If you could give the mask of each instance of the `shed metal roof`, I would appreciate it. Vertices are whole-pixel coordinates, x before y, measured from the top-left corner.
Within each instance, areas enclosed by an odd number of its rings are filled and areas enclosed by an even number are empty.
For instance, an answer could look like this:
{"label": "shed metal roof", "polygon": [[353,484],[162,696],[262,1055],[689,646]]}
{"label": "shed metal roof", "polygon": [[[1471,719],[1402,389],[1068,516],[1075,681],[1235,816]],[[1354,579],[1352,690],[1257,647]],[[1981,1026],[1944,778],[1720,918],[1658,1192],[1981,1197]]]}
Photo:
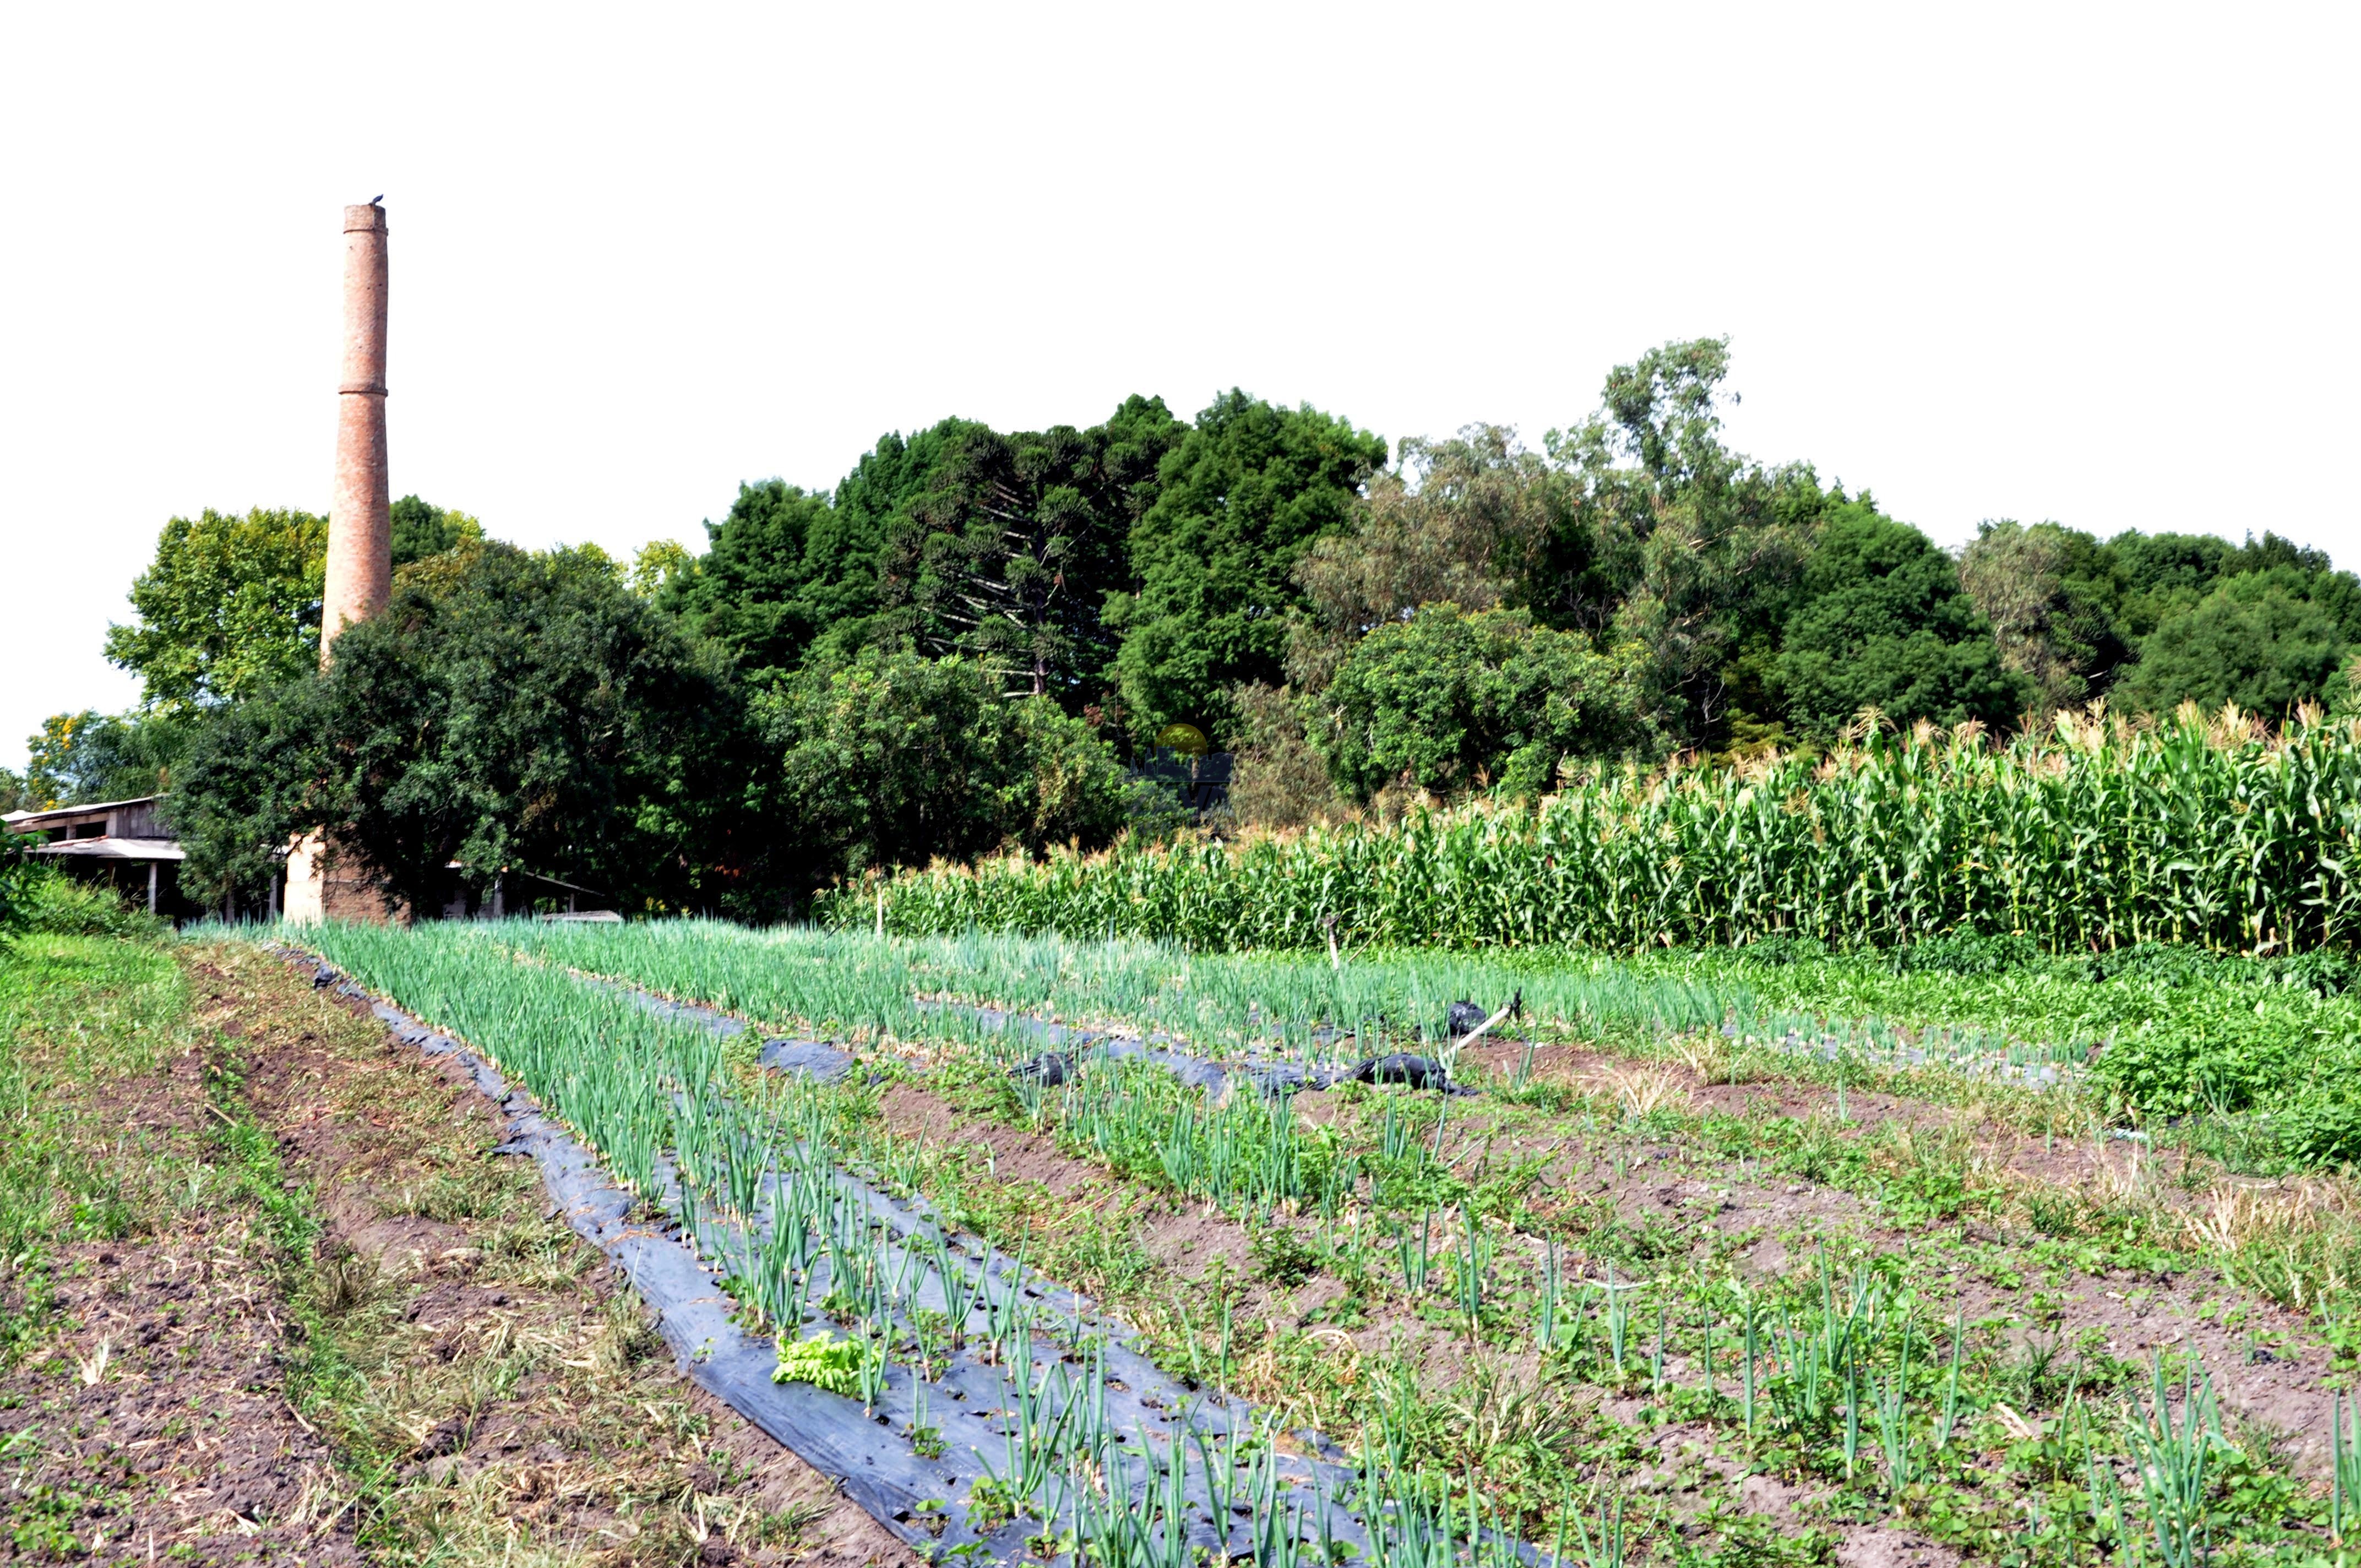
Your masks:
{"label": "shed metal roof", "polygon": [[184,861],[186,853],[178,842],[170,839],[93,838],[63,840],[34,847],[28,851],[34,856],[113,859],[145,861]]}
{"label": "shed metal roof", "polygon": [[56,807],[41,811],[21,811],[9,813],[0,818],[10,825],[12,830],[21,832],[53,821],[61,822],[71,818],[93,815],[127,806],[151,804],[162,797],[152,795]]}

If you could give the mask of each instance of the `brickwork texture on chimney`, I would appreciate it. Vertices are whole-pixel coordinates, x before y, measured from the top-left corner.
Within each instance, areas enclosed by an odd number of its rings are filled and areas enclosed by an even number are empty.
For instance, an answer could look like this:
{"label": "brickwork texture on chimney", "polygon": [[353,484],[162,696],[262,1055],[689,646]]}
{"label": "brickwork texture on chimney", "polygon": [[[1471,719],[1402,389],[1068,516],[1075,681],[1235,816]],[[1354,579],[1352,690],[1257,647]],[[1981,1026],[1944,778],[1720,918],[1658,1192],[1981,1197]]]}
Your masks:
{"label": "brickwork texture on chimney", "polygon": [[344,342],[335,477],[326,560],[321,650],[324,665],[335,636],[346,622],[368,619],[387,606],[390,590],[390,503],[385,404],[389,277],[388,230],[384,209],[372,203],[345,209]]}

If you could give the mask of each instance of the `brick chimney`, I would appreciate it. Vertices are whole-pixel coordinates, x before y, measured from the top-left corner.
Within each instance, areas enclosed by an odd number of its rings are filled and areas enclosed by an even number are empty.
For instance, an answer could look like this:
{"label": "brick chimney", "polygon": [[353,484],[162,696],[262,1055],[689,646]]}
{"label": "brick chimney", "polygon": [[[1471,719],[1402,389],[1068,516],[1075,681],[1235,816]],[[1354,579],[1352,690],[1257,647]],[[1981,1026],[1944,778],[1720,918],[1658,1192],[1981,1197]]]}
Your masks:
{"label": "brick chimney", "polygon": [[[390,500],[385,410],[389,277],[388,232],[384,209],[373,203],[346,207],[342,375],[339,386],[335,469],[329,525],[320,652],[324,669],[335,636],[349,622],[368,619],[386,608],[390,597]],[[327,917],[379,920],[405,918],[343,864],[334,845],[315,832],[291,841],[286,861],[284,912],[290,921],[309,922]]]}
{"label": "brick chimney", "polygon": [[385,408],[389,275],[388,234],[385,211],[374,203],[346,207],[342,377],[339,388],[336,460],[326,559],[321,651],[324,666],[334,638],[346,622],[368,618],[386,607],[390,594],[390,503]]}

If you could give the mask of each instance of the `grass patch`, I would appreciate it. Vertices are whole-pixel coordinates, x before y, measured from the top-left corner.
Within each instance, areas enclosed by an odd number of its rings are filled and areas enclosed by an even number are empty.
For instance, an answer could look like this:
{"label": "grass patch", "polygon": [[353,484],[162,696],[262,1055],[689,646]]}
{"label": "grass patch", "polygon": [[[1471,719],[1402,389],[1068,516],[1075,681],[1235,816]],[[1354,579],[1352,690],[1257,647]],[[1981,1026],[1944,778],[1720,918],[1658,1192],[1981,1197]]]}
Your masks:
{"label": "grass patch", "polygon": [[701,1413],[635,1299],[588,1278],[598,1255],[555,1222],[529,1164],[491,1159],[488,1106],[453,1092],[422,1059],[252,947],[33,933],[0,946],[0,1109],[12,1122],[0,1157],[0,1454],[9,1489],[0,1554],[114,1562],[224,1557],[453,1564],[695,1563],[705,1541],[794,1551],[837,1505],[814,1476],[741,1421]]}
{"label": "grass patch", "polygon": [[136,1102],[154,1098],[149,1087],[171,1054],[189,1046],[186,987],[179,968],[159,946],[98,938],[30,935],[0,944],[0,1111],[11,1131],[0,1143],[0,1367],[14,1364],[49,1319],[50,1274],[62,1244],[119,1240],[147,1234],[179,1207],[205,1198],[212,1172],[162,1145],[153,1129],[97,1113],[100,1096]]}
{"label": "grass patch", "polygon": [[[286,1310],[300,1324],[286,1367],[290,1398],[331,1439],[353,1496],[357,1544],[375,1559],[400,1563],[505,1563],[597,1559],[620,1564],[693,1563],[704,1540],[719,1538],[746,1548],[793,1545],[818,1516],[812,1499],[784,1497],[764,1465],[791,1464],[768,1440],[730,1420],[736,1448],[695,1404],[640,1301],[626,1289],[589,1281],[599,1255],[547,1212],[548,1199],[530,1161],[493,1158],[494,1121],[485,1102],[452,1091],[417,1055],[389,1047],[381,1024],[346,1012],[269,957],[240,943],[203,949],[239,1004],[240,1023],[206,1080],[243,1174],[284,1241]],[[368,1252],[323,1224],[321,1182],[334,1191],[340,1210],[409,1226]],[[288,1166],[274,1127],[296,1112],[336,1133],[298,1168]]]}

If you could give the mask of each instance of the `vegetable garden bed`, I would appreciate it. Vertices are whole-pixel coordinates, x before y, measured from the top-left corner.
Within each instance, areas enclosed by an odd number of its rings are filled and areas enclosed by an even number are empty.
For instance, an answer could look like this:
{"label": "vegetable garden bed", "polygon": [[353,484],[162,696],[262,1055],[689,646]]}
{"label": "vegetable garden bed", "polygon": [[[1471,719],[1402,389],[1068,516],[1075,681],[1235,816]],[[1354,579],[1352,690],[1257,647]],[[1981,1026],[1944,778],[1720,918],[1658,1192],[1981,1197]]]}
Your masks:
{"label": "vegetable garden bed", "polygon": [[[785,1360],[847,1393],[793,1384],[912,1453],[953,1442],[952,1407],[1017,1412],[931,1496],[879,1496],[939,1550],[1180,1563],[1197,1547],[1283,1562],[1353,1550],[1378,1563],[1523,1556],[1826,1555],[1840,1542],[2070,1562],[2324,1553],[2353,1521],[2351,1447],[2329,1433],[2331,1351],[2246,1291],[2169,1302],[2142,1332],[2087,1301],[2140,1249],[2099,1221],[2092,1252],[2010,1243],[1975,1259],[1970,1202],[1854,1180],[1855,1213],[1806,1244],[1680,1209],[1642,1220],[1627,1196],[1687,1137],[1683,1186],[1776,1207],[1763,1165],[1805,1154],[1737,1146],[1732,1129],[1668,1104],[1718,1094],[1712,1073],[1570,1077],[1574,1044],[1488,1046],[1490,1097],[1471,1108],[1396,1091],[1214,1097],[1142,1060],[1076,1056],[1057,1085],[1007,1073],[1070,1021],[1172,1036],[1204,1057],[1268,1053],[1315,1063],[1416,1034],[1466,976],[1334,970],[1325,1000],[1285,992],[1303,974],[1206,965],[1183,978],[1120,948],[1048,967],[1035,949],[642,927],[598,933],[517,927],[306,933],[346,970],[510,1067],[635,1190],[669,1209],[722,1275],[739,1340],[764,1351],[744,1324],[845,1334]],[[972,1125],[1003,1124],[1148,1202],[1201,1208],[1246,1254],[1165,1299],[1126,1287],[1093,1305],[1020,1267],[1008,1249],[1064,1267],[1055,1234],[954,1248],[953,1213],[976,1212],[987,1183],[952,1153],[879,1126],[875,1080],[918,1086]],[[1533,997],[1565,1030],[1611,1023],[1719,1037],[1720,996],[1688,988],[1566,987]],[[800,1043],[718,1033],[710,1008],[796,1030]],[[1909,1251],[1910,1237],[1961,1248],[1966,1269],[1930,1270]],[[836,1081],[763,1071],[763,1059],[857,1069]],[[1914,1112],[1855,1091],[1908,1137]],[[1860,1147],[1867,1138],[1840,1109],[1831,1139]],[[1579,1154],[1529,1159],[1545,1135]]]}

